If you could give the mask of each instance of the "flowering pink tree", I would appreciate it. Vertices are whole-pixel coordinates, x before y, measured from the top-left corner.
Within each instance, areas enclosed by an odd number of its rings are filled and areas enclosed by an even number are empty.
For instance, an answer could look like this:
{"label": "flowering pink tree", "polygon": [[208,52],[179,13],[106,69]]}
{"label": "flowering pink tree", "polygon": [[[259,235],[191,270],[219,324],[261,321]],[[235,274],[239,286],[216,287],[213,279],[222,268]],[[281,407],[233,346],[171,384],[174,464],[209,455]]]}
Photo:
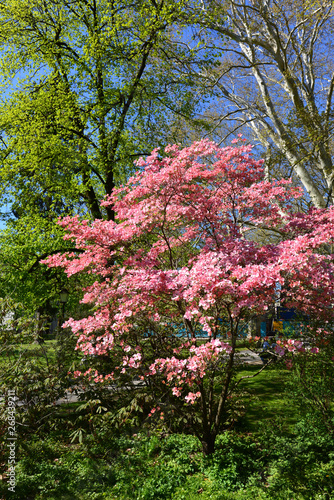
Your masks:
{"label": "flowering pink tree", "polygon": [[[119,380],[122,374],[136,374],[151,387],[159,383],[165,390],[160,391],[158,405],[168,419],[179,411],[187,415],[189,424],[203,444],[204,453],[212,453],[217,434],[227,421],[235,388],[236,342],[242,328],[249,319],[266,311],[274,305],[279,287],[282,301],[308,314],[323,315],[328,321],[333,315],[333,265],[334,209],[314,209],[306,214],[294,214],[292,202],[302,194],[286,180],[268,182],[264,177],[263,161],[255,161],[251,156],[251,147],[242,144],[221,149],[214,143],[203,140],[181,150],[177,145],[167,147],[163,159],[156,150],[145,160],[137,161],[138,173],[103,202],[104,206],[113,205],[117,222],[97,220],[92,223],[74,218],[65,218],[59,223],[68,230],[68,238],[74,240],[81,253],[52,256],[47,261],[49,266],[62,266],[69,275],[89,271],[97,280],[85,290],[83,302],[95,307],[90,317],[79,320],[70,319],[66,324],[78,335],[77,348],[87,355],[110,355],[119,361],[107,377],[92,372],[86,374],[97,381],[107,378]],[[278,345],[277,355],[303,348],[299,342]],[[255,237],[259,231],[268,236],[268,244],[258,244]]]}

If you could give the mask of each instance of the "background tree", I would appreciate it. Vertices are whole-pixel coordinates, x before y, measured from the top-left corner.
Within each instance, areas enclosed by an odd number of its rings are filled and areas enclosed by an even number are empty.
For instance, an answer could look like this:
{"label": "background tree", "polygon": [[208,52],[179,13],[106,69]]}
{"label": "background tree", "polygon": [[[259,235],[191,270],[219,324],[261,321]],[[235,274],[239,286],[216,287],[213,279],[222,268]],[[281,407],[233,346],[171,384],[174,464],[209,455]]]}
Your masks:
{"label": "background tree", "polygon": [[[215,90],[214,118],[217,126],[222,122],[230,121],[230,131],[248,127],[252,136],[262,145],[267,155],[268,176],[277,164],[277,159],[284,163],[305,189],[307,197],[315,207],[324,207],[333,202],[332,196],[334,173],[332,156],[333,150],[333,104],[332,100],[334,80],[333,71],[333,8],[331,0],[310,2],[285,0],[281,3],[274,0],[241,2],[215,0],[208,2],[204,1],[194,7],[193,12],[198,15],[200,27],[197,36],[221,48],[221,61],[214,71],[196,72],[199,77]],[[222,105],[217,111],[217,103]]]}
{"label": "background tree", "polygon": [[[94,218],[102,218],[99,201],[103,195],[111,193],[117,179],[122,178],[126,169],[131,167],[134,156],[148,152],[163,134],[172,112],[178,111],[191,116],[191,94],[186,76],[175,76],[171,70],[169,48],[174,45],[173,54],[183,58],[185,51],[177,50],[171,39],[171,28],[178,18],[182,3],[160,3],[140,0],[130,5],[126,2],[122,3],[76,1],[28,2],[14,0],[3,5],[1,11],[0,26],[2,45],[2,76],[8,91],[14,88],[2,105],[2,117],[0,127],[2,131],[2,164],[1,177],[8,196],[22,203],[28,191],[29,197],[51,196],[55,203],[62,196],[66,206],[81,202]],[[108,218],[112,218],[112,208],[106,208]]]}
{"label": "background tree", "polygon": [[[101,208],[100,200],[131,173],[134,158],[150,151],[155,144],[168,144],[168,138],[177,127],[178,115],[184,120],[194,119],[199,99],[190,77],[178,70],[179,60],[203,56],[201,50],[181,42],[177,27],[182,33],[183,27],[182,16],[183,2],[157,2],[149,0],[139,0],[132,3],[123,2],[68,0],[40,1],[13,0],[0,4],[1,74],[3,89],[0,117],[1,140],[0,145],[0,201],[8,209],[4,218],[11,221],[4,236],[2,273],[14,271],[7,280],[6,294],[16,274],[15,267],[21,265],[19,274],[25,277],[25,289],[31,281],[26,272],[30,265],[35,270],[40,258],[58,241],[59,229],[52,224],[60,215],[79,214],[94,219],[113,218],[112,206]],[[25,300],[25,294],[15,295],[19,288],[15,283],[11,292],[20,300]],[[9,253],[7,243],[9,238],[16,242]],[[40,235],[34,249],[33,240],[39,227]],[[40,287],[51,292],[50,284],[46,282]],[[25,244],[22,236],[25,231],[29,243]],[[43,280],[45,270],[40,272],[39,279]],[[42,299],[37,293],[35,302]],[[37,292],[34,286],[30,293]],[[27,256],[28,247],[32,252]]]}

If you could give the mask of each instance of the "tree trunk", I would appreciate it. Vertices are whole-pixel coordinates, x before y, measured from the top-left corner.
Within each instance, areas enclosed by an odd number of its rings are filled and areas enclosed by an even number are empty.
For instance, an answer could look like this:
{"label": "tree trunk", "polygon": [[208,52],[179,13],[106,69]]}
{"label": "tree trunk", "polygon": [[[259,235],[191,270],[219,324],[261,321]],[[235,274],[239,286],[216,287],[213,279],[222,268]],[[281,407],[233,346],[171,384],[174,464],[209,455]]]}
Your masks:
{"label": "tree trunk", "polygon": [[214,453],[215,449],[215,445],[216,435],[213,433],[209,433],[203,437],[201,441],[202,445],[202,449],[205,456],[208,456]]}

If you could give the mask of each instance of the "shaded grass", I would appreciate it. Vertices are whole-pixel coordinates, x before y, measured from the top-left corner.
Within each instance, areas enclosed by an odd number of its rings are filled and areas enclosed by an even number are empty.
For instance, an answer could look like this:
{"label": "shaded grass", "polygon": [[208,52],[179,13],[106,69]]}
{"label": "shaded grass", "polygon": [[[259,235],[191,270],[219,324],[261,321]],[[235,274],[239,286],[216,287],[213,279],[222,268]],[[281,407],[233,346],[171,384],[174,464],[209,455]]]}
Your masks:
{"label": "shaded grass", "polygon": [[[290,376],[290,371],[279,365],[272,365],[264,370],[255,377],[246,379],[240,382],[240,388],[248,393],[244,398],[244,403],[247,407],[247,411],[238,424],[238,427],[256,433],[259,429],[259,423],[266,424],[270,427],[274,420],[279,420],[282,426],[281,430],[289,434],[298,420],[299,411],[291,404],[291,400],[286,392],[285,385]],[[249,365],[239,372],[238,378],[245,376],[254,375],[258,372],[261,367],[253,365]]]}
{"label": "shaded grass", "polygon": [[36,343],[16,344],[6,346],[0,353],[0,365],[10,362],[10,363],[14,363],[22,357],[34,359],[40,362],[45,362],[45,353],[50,360],[54,360],[56,356],[56,348],[57,344],[55,340],[47,340],[41,345]]}

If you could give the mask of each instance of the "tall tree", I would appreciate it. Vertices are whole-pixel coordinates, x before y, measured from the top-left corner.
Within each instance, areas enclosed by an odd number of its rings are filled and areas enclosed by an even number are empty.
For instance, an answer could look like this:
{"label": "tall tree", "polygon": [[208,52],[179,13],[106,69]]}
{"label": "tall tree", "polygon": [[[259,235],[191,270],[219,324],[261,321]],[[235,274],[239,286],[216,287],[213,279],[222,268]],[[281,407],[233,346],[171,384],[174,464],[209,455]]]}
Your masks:
{"label": "tall tree", "polygon": [[[31,303],[47,300],[56,290],[43,269],[39,272],[35,264],[49,251],[54,250],[57,241],[59,250],[67,248],[53,222],[60,216],[78,214],[93,219],[113,219],[113,206],[101,207],[100,200],[130,174],[135,157],[147,154],[153,146],[168,143],[169,125],[177,122],[177,115],[186,120],[192,116],[198,101],[191,77],[178,71],[179,61],[194,57],[195,49],[183,43],[181,33],[184,25],[181,14],[184,2],[170,2],[146,0],[111,2],[107,0],[11,0],[0,3],[0,76],[4,91],[0,102],[0,203],[10,207],[9,217],[12,221],[0,242],[1,272],[8,286],[2,293],[9,293],[9,287],[20,300],[28,296],[27,287],[31,283],[31,294],[35,294],[36,288],[33,284],[36,278],[48,281]],[[9,241],[16,242],[8,253]],[[33,237],[39,232],[38,241]]]}
{"label": "tall tree", "polygon": [[188,116],[192,114],[190,80],[171,71],[171,58],[190,56],[188,48],[179,49],[172,37],[173,25],[178,22],[183,2],[157,2],[153,0],[110,2],[106,0],[63,0],[41,1],[11,0],[0,4],[1,75],[8,92],[1,106],[1,178],[3,188],[0,195],[4,196],[4,188],[8,197],[27,209],[27,202],[46,203],[58,206],[69,207],[77,203],[76,210],[86,211],[94,218],[113,218],[112,206],[101,211],[99,200],[106,194],[110,194],[116,182],[123,178],[126,170],[132,168],[134,157],[148,153],[164,134],[170,117],[176,112]]}
{"label": "tall tree", "polygon": [[333,100],[334,78],[333,49],[333,2],[329,0],[306,1],[302,0],[251,0],[203,0],[193,8],[201,28],[198,36],[207,38],[222,49],[221,64],[213,71],[197,73],[208,85],[215,89],[223,108],[220,113],[215,110],[217,123],[222,120],[232,121],[234,129],[247,125],[251,130],[253,135],[267,151],[268,167],[280,154],[304,187],[311,202],[318,207],[324,207],[333,201],[334,170],[333,165]]}

